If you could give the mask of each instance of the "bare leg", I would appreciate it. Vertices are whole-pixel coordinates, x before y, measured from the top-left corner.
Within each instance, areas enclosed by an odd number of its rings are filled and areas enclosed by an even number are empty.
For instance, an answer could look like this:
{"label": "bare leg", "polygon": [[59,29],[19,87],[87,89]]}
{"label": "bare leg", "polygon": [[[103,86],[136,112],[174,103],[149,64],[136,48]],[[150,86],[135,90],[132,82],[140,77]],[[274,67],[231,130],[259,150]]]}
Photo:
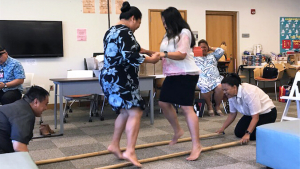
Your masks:
{"label": "bare leg", "polygon": [[174,135],[173,138],[169,144],[172,145],[176,144],[178,139],[182,136],[184,132],[181,128],[178,122],[176,111],[172,105],[172,104],[165,102],[159,101],[159,105],[163,111],[164,116],[165,116],[171,125],[174,131]]}
{"label": "bare leg", "polygon": [[209,113],[211,111],[213,112],[208,114],[211,116],[214,116],[212,102],[211,103],[211,98],[212,90],[211,92],[205,93],[201,93],[201,98],[205,99],[206,104],[207,104],[208,109]]}
{"label": "bare leg", "polygon": [[184,115],[186,119],[186,121],[188,125],[190,133],[192,140],[192,150],[190,156],[187,158],[186,159],[190,161],[195,160],[199,157],[202,150],[202,147],[200,143],[199,136],[199,123],[198,118],[194,112],[193,107],[191,106],[184,106],[180,107],[182,108]]}
{"label": "bare leg", "polygon": [[220,110],[220,105],[222,101],[223,97],[223,92],[221,84],[219,84],[214,90],[214,97],[216,104],[215,106],[216,110],[216,111]]}
{"label": "bare leg", "polygon": [[126,127],[127,142],[127,146],[126,151],[123,152],[123,155],[124,159],[128,160],[136,166],[139,167],[143,166],[138,162],[135,151],[135,147],[139,131],[140,126],[140,122],[143,111],[139,108],[133,108],[129,110],[126,110],[129,116],[128,117]]}
{"label": "bare leg", "polygon": [[122,134],[125,129],[126,121],[127,123],[128,116],[127,112],[123,109],[122,110],[121,108],[120,113],[115,121],[115,124],[113,138],[111,143],[108,147],[108,151],[109,151],[114,154],[114,155],[120,159],[124,159],[123,158],[120,148],[120,145],[119,145]]}

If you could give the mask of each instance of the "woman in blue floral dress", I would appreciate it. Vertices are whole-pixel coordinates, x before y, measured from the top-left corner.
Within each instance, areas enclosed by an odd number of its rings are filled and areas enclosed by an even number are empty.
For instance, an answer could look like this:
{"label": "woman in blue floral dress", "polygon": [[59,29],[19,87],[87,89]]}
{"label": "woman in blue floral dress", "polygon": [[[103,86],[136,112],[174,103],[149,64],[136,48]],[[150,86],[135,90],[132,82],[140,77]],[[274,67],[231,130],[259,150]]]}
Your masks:
{"label": "woman in blue floral dress", "polygon": [[[202,50],[203,54],[203,57],[194,57],[195,61],[197,65],[201,70],[198,81],[197,86],[200,89],[201,93],[201,98],[204,98],[208,107],[208,112],[210,116],[214,116],[214,112],[212,104],[211,99],[212,92],[214,92],[214,98],[216,103],[215,106],[216,112],[219,116],[223,116],[223,114],[220,108],[220,105],[222,101],[223,97],[223,92],[221,84],[221,82],[223,78],[220,74],[217,67],[218,61],[223,55],[225,51],[221,48],[214,48],[209,46],[206,40],[203,39],[198,42],[198,46],[200,46]],[[211,51],[213,52],[209,53],[207,53]]]}
{"label": "woman in blue floral dress", "polygon": [[[160,60],[159,53],[154,54],[154,52],[142,49],[136,40],[133,34],[134,31],[139,28],[141,21],[142,14],[138,8],[131,6],[128,2],[124,2],[121,9],[120,20],[116,25],[111,27],[106,33],[103,40],[104,44],[104,66],[101,71],[100,79],[99,79],[104,93],[113,110],[120,113],[116,119],[114,133],[112,143],[108,146],[108,150],[113,153],[119,158],[128,160],[138,167],[142,167],[138,161],[135,152],[135,147],[140,125],[140,121],[145,104],[140,94],[138,77],[139,65],[144,62],[147,63],[155,63]],[[124,130],[126,131],[127,139],[127,148],[125,152],[121,153],[119,142],[120,142],[121,136]],[[141,54],[151,55],[151,57],[145,56]]]}

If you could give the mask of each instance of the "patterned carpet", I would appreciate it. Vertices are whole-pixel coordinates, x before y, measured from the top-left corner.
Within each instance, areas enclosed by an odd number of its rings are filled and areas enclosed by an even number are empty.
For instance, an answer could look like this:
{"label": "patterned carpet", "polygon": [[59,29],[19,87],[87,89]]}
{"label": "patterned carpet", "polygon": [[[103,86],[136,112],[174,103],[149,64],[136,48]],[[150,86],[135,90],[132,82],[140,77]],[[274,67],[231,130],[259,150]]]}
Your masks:
{"label": "patterned carpet", "polygon": [[[73,113],[70,113],[67,122],[64,126],[65,130],[63,136],[37,139],[33,139],[29,145],[30,154],[34,161],[56,158],[80,154],[105,150],[111,141],[116,114],[111,110],[110,106],[105,106],[104,113],[105,121],[100,121],[98,117],[93,117],[93,122],[88,122],[88,107],[81,107],[73,109]],[[256,145],[255,141],[251,141],[248,145],[241,145],[204,152],[202,152],[200,158],[195,161],[185,161],[187,155],[143,164],[143,168],[148,169],[157,169],[161,168],[166,169],[196,169],[200,168],[215,169],[250,169],[267,168],[257,163],[256,162]],[[173,134],[173,130],[163,115],[159,113],[159,108],[156,104],[155,109],[155,116],[154,125],[150,125],[150,118],[145,115],[149,109],[146,109],[142,119],[140,130],[138,137],[137,144],[143,144],[161,141],[170,140]],[[39,169],[87,169],[127,162],[123,160],[119,160],[111,153],[106,155],[97,156],[86,158],[49,164],[39,165]],[[142,159],[190,150],[191,148],[191,142],[185,142],[176,144],[172,146],[166,145],[136,150],[138,159]],[[200,135],[213,133],[221,127],[227,116],[221,117],[220,116],[210,117],[205,114],[203,118],[199,118]],[[239,114],[237,118],[231,126],[225,130],[225,135],[209,138],[199,139],[204,147],[240,140],[233,135],[234,127],[241,115]],[[46,110],[43,115],[43,119],[44,123],[50,124],[50,128],[54,129],[53,110]],[[184,117],[179,109],[178,118],[181,126],[185,132],[182,138],[190,137],[188,129]],[[285,104],[277,101],[274,101],[278,111],[277,123],[280,120]],[[35,136],[39,136],[38,125],[39,118],[37,119],[34,131]],[[291,114],[296,114],[296,105],[292,102],[290,110]],[[121,147],[126,147],[126,137],[124,132],[121,142]],[[136,167],[130,166],[124,168],[134,168]],[[59,132],[59,127],[54,131]]]}

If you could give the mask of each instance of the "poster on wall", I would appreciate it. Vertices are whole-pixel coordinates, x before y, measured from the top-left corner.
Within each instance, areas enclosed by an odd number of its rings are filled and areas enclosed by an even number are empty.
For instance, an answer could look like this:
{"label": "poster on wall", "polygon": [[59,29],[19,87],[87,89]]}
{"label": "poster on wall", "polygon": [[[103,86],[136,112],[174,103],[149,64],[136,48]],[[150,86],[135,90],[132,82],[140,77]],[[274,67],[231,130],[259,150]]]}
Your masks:
{"label": "poster on wall", "polygon": [[86,29],[77,29],[77,41],[86,41],[87,39]]}
{"label": "poster on wall", "polygon": [[83,3],[83,13],[95,13],[95,0],[84,0],[82,1]]}
{"label": "poster on wall", "polygon": [[298,49],[299,51],[300,45],[300,17],[280,17],[280,53],[286,52],[290,50],[293,50]]}
{"label": "poster on wall", "polygon": [[125,0],[115,0],[115,2],[116,14],[121,14],[121,10],[120,10],[124,1]]}
{"label": "poster on wall", "polygon": [[[108,14],[108,0],[100,0],[100,14]],[[110,15],[112,13],[111,6],[111,0],[109,0],[109,7]]]}

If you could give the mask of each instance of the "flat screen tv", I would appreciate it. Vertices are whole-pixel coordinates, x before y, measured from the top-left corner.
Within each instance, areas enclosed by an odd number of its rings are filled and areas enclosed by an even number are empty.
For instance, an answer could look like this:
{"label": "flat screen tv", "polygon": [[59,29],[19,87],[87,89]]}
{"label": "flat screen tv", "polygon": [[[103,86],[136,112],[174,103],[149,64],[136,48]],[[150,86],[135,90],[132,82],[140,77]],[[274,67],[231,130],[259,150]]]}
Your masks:
{"label": "flat screen tv", "polygon": [[0,43],[6,50],[11,57],[18,58],[23,58],[46,57],[63,57],[63,42],[62,21],[39,21],[17,20],[0,20]]}

